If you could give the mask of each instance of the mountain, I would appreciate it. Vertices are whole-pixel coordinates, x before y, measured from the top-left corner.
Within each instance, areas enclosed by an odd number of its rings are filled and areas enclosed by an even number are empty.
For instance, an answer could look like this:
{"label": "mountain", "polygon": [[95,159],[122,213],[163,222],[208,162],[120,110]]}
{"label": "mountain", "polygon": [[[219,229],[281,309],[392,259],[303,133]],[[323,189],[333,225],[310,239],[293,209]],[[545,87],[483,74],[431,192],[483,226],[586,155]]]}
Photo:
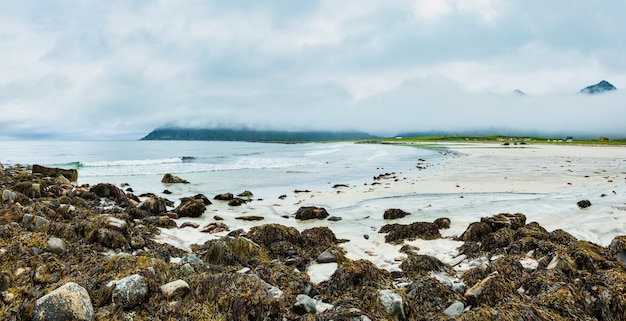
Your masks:
{"label": "mountain", "polygon": [[331,131],[300,131],[296,132],[288,131],[264,130],[240,129],[203,129],[181,128],[159,128],[154,130],[140,140],[195,140],[218,141],[237,141],[260,142],[305,142],[322,141],[345,140],[372,139],[377,137],[367,133],[344,131],[339,132]]}
{"label": "mountain", "polygon": [[597,84],[588,86],[580,90],[580,93],[592,95],[593,94],[599,94],[608,91],[616,90],[616,87],[604,80],[603,80],[598,83]]}
{"label": "mountain", "polygon": [[519,96],[526,96],[527,94],[521,90],[520,89],[516,89],[514,92],[514,94],[518,95]]}

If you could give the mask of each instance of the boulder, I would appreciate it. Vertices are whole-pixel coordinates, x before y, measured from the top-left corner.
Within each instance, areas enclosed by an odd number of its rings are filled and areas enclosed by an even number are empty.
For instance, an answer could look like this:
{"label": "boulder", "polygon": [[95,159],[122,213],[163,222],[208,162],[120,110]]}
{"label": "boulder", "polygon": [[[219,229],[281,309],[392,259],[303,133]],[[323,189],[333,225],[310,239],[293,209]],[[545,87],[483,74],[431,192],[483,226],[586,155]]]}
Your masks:
{"label": "boulder", "polygon": [[202,215],[206,210],[206,206],[204,202],[200,200],[191,199],[187,199],[186,202],[180,204],[174,211],[179,214],[180,217],[198,217]]}
{"label": "boulder", "polygon": [[397,219],[402,218],[408,215],[410,215],[411,214],[400,209],[392,208],[390,209],[385,210],[384,215],[384,219]]}
{"label": "boulder", "polygon": [[173,175],[169,173],[166,173],[163,177],[161,181],[162,183],[169,184],[189,184],[190,182],[177,176]]}
{"label": "boulder", "polygon": [[35,164],[32,168],[32,173],[37,175],[37,173],[41,174],[45,177],[55,177],[62,176],[75,183],[78,179],[78,171],[75,169],[67,169],[55,168],[47,167]]}
{"label": "boulder", "polygon": [[95,319],[93,306],[87,290],[74,282],[69,282],[38,299],[34,304],[32,321],[70,320],[83,321],[90,321]]}
{"label": "boulder", "polygon": [[295,215],[296,220],[297,219],[303,220],[316,219],[323,219],[328,217],[329,215],[325,208],[316,207],[312,206],[307,206],[305,207],[300,207],[297,211]]}
{"label": "boulder", "polygon": [[120,306],[125,310],[132,309],[140,304],[148,297],[149,291],[148,283],[144,277],[138,274],[134,274],[132,275],[117,281],[115,281],[115,287],[112,292],[112,302]]}

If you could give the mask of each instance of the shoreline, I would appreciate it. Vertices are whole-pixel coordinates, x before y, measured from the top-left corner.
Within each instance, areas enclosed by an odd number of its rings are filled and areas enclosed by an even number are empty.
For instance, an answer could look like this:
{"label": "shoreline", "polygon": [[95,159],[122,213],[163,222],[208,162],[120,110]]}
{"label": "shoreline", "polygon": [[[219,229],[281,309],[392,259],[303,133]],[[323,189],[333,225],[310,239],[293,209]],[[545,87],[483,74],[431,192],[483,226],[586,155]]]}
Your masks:
{"label": "shoreline", "polygon": [[[480,143],[449,146],[451,153],[436,162],[416,160],[417,168],[385,176],[363,185],[290,193],[285,200],[257,200],[234,207],[213,198],[200,217],[169,218],[182,215],[181,202],[166,207],[162,196],[148,194],[138,197],[112,184],[76,185],[64,178],[32,173],[26,166],[1,168],[2,191],[0,236],[1,315],[8,319],[20,315],[25,321],[38,311],[53,311],[57,307],[46,305],[43,298],[68,285],[82,287],[96,320],[132,317],[136,320],[163,319],[209,320],[256,319],[259,315],[305,321],[312,312],[319,317],[339,319],[352,314],[378,320],[427,317],[438,319],[455,317],[459,320],[488,320],[495,313],[541,320],[558,320],[569,315],[590,316],[599,307],[609,319],[619,320],[626,309],[626,299],[621,293],[626,284],[626,155],[615,147],[590,148],[575,146],[560,148],[545,145],[520,148],[494,148]],[[294,214],[304,207],[323,208],[339,220],[318,219],[298,220]],[[411,213],[398,219],[383,219],[383,212],[394,207]],[[131,298],[123,297],[114,289],[128,285],[141,294]],[[263,216],[262,221],[241,221],[241,216]],[[214,234],[199,231],[214,222]],[[591,206],[582,209],[576,202],[589,199]],[[449,226],[434,224],[441,218],[449,218]],[[183,227],[185,223],[197,223],[197,227]],[[603,284],[600,290],[586,284]],[[300,308],[305,301],[314,308]],[[563,297],[563,285],[571,292]],[[253,298],[247,290],[257,289]],[[206,201],[191,199],[188,204]],[[607,293],[614,301],[605,301]],[[550,303],[560,299],[558,307]]]}

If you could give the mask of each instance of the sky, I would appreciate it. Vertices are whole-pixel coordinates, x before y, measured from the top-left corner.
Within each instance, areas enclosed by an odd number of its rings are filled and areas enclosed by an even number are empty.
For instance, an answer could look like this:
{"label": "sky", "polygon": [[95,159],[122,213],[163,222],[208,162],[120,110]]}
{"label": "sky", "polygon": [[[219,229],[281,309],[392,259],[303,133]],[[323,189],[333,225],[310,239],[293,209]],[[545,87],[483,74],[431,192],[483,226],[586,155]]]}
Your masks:
{"label": "sky", "polygon": [[[505,134],[510,132],[567,133],[626,137],[626,18],[626,0],[579,1],[497,0],[336,0],[126,1],[23,1],[0,2],[0,139],[139,139],[159,126],[236,127],[290,130],[357,130],[379,135],[432,131],[446,133],[492,131]],[[602,80],[610,81],[619,90],[593,96],[579,95],[579,90]],[[527,95],[514,94],[515,89]]]}

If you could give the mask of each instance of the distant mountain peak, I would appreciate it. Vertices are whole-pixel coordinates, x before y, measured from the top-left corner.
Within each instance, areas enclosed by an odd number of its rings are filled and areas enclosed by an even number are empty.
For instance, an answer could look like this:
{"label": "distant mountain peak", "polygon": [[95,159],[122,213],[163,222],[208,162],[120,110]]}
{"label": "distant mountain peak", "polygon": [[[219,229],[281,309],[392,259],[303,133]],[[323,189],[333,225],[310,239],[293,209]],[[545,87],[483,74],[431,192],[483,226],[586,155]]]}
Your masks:
{"label": "distant mountain peak", "polygon": [[580,90],[580,93],[588,94],[592,95],[595,94],[599,94],[608,91],[616,90],[617,88],[607,81],[603,80],[598,83],[593,85],[588,86]]}
{"label": "distant mountain peak", "polygon": [[514,94],[521,96],[526,96],[527,94],[521,90],[519,89],[515,89],[514,92]]}

